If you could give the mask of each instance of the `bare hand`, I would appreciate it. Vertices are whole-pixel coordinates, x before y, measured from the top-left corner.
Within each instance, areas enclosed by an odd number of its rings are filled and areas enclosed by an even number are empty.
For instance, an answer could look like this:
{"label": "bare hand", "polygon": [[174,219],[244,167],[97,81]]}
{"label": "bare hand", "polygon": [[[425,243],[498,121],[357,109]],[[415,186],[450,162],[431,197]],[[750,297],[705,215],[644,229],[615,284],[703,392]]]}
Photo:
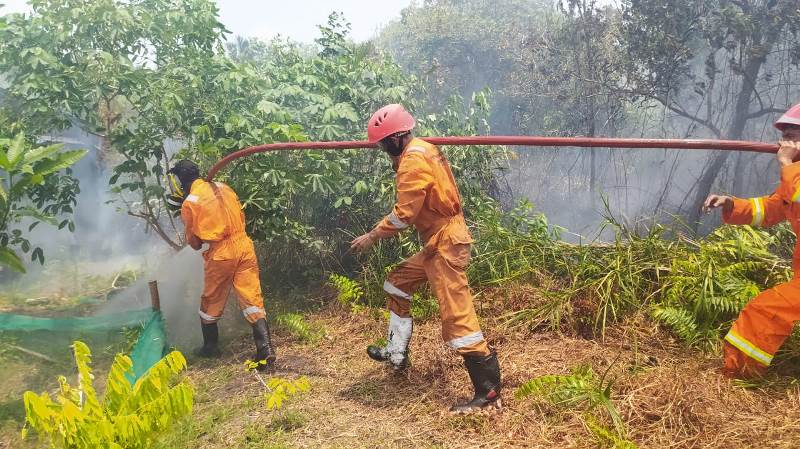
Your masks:
{"label": "bare hand", "polygon": [[733,207],[733,198],[729,196],[720,195],[714,194],[708,196],[703,205],[702,210],[705,213],[709,213],[713,209],[717,208],[722,207],[724,212],[730,212]]}
{"label": "bare hand", "polygon": [[779,148],[776,157],[782,166],[791,165],[800,155],[800,142],[796,141],[783,139],[778,142]]}
{"label": "bare hand", "polygon": [[374,244],[377,238],[370,232],[357,237],[351,243],[351,250],[357,253],[362,253],[367,251]]}

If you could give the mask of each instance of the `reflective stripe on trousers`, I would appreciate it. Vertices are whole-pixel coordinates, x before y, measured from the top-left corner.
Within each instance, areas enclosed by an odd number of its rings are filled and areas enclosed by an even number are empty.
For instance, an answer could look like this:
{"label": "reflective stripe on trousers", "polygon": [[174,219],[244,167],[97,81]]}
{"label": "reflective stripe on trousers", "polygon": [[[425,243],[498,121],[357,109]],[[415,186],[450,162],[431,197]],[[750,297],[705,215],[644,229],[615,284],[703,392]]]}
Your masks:
{"label": "reflective stripe on trousers", "polygon": [[769,366],[772,362],[773,356],[765,352],[749,341],[732,330],[725,336],[725,340],[748,356],[759,362],[765,366]]}
{"label": "reflective stripe on trousers", "polygon": [[479,324],[473,303],[473,299],[468,285],[465,269],[469,262],[470,244],[452,245],[449,238],[443,239],[436,252],[422,251],[402,262],[387,276],[383,289],[389,294],[388,303],[389,310],[399,317],[409,317],[412,294],[423,282],[428,281],[438,301],[442,327],[442,338],[447,345],[463,355],[486,355],[490,353]]}

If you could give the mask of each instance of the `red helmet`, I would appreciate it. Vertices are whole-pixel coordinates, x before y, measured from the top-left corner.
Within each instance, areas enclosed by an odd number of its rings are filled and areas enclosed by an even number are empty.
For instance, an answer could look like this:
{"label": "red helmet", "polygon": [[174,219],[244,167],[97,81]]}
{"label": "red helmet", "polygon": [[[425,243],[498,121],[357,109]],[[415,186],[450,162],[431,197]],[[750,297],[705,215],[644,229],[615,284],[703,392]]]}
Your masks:
{"label": "red helmet", "polygon": [[775,128],[776,128],[782,131],[785,126],[788,125],[800,126],[800,104],[797,104],[791,108],[784,113],[774,124]]}
{"label": "red helmet", "polygon": [[391,104],[383,107],[376,111],[369,120],[367,128],[368,140],[371,143],[376,143],[385,138],[395,133],[412,130],[415,125],[415,120],[412,115],[405,110],[401,104]]}

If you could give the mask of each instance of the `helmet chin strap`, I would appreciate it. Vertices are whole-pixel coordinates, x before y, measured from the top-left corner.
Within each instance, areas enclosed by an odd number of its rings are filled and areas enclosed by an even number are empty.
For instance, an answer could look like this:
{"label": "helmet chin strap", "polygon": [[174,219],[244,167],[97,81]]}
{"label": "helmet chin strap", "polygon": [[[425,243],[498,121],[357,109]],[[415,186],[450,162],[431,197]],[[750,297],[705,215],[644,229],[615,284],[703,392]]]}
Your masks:
{"label": "helmet chin strap", "polygon": [[177,175],[173,173],[168,173],[167,178],[168,176],[168,185],[173,196],[177,197],[181,197],[185,196],[185,190],[183,186],[181,181]]}
{"label": "helmet chin strap", "polygon": [[388,137],[382,141],[382,147],[390,156],[394,158],[399,157],[403,150],[406,145],[410,139],[411,134],[407,132],[400,135],[394,135]]}

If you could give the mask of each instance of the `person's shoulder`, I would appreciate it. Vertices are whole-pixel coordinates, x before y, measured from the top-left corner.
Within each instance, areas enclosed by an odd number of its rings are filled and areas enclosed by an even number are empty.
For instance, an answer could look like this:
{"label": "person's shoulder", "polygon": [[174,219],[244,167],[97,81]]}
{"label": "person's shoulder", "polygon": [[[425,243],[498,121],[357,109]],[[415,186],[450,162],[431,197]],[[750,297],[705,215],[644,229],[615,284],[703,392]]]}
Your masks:
{"label": "person's shoulder", "polygon": [[419,138],[414,137],[409,143],[406,148],[406,151],[412,153],[417,153],[425,155],[430,155],[439,151],[437,146]]}

